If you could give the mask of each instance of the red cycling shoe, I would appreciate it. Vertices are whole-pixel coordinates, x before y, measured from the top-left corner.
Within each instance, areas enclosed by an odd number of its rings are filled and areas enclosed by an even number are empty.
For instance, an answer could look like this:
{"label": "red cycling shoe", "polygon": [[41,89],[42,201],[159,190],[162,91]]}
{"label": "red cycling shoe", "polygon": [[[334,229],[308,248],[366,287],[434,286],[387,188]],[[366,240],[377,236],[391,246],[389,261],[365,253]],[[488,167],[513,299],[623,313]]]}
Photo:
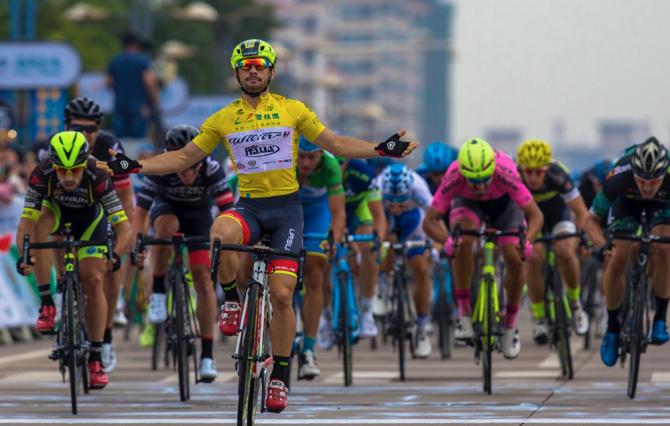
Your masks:
{"label": "red cycling shoe", "polygon": [[94,361],[88,363],[89,375],[89,385],[91,389],[101,389],[105,387],[109,382],[109,375],[102,370],[102,365],[100,361]]}
{"label": "red cycling shoe", "polygon": [[278,413],[282,412],[287,407],[288,403],[287,395],[288,393],[288,389],[283,381],[276,379],[270,381],[267,392],[266,406],[267,410],[271,412]]}
{"label": "red cycling shoe", "polygon": [[36,329],[41,333],[49,334],[54,332],[56,320],[56,316],[57,312],[56,307],[52,305],[44,305],[40,307],[39,314],[38,318],[36,322]]}
{"label": "red cycling shoe", "polygon": [[235,336],[239,332],[241,313],[241,306],[239,302],[227,302],[222,306],[222,310],[218,322],[220,331],[226,336]]}

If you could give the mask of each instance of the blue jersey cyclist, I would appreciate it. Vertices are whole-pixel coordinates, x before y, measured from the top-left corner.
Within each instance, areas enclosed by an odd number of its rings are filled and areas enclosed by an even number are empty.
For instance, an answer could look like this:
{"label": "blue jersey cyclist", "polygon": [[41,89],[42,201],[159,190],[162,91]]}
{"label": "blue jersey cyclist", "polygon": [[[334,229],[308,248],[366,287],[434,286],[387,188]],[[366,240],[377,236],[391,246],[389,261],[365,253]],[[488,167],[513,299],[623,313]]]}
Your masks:
{"label": "blue jersey cyclist", "polygon": [[[386,168],[378,178],[382,194],[384,207],[389,221],[389,232],[386,238],[400,242],[409,241],[422,241],[426,239],[422,226],[424,211],[430,204],[432,198],[427,183],[416,173],[403,164],[397,163]],[[424,248],[411,248],[406,253],[413,276],[414,286],[414,302],[417,312],[416,329],[414,337],[414,355],[419,358],[428,358],[433,350],[427,334],[427,329],[429,321],[431,286],[429,272],[429,261]]]}
{"label": "blue jersey cyclist", "polygon": [[431,194],[434,194],[438,187],[444,174],[452,162],[456,160],[458,155],[458,150],[443,142],[433,142],[424,149],[423,161],[415,171],[427,182],[430,189]]}
{"label": "blue jersey cyclist", "polygon": [[304,282],[306,287],[303,310],[304,334],[303,344],[299,356],[299,377],[310,380],[320,375],[320,371],[314,355],[314,349],[318,324],[324,304],[323,297],[323,286],[328,277],[329,267],[325,249],[325,244],[328,232],[332,229],[334,241],[341,241],[345,230],[344,190],[342,184],[342,175],[338,161],[334,156],[308,141],[305,137],[300,136],[297,167],[304,221],[304,244],[307,254],[304,270]]}

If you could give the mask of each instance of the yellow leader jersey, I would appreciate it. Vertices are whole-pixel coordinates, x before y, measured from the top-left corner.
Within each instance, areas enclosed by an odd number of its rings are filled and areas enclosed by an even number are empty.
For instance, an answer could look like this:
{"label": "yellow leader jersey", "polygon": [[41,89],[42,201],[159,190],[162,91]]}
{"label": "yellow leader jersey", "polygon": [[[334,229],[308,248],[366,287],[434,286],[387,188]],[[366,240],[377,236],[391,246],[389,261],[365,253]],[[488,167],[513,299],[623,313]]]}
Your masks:
{"label": "yellow leader jersey", "polygon": [[269,93],[261,97],[255,109],[244,100],[239,98],[209,117],[202,125],[201,133],[192,141],[205,152],[210,153],[215,149],[219,142],[223,142],[239,180],[238,184],[240,197],[257,198],[278,196],[295,193],[299,188],[296,171],[298,148],[298,139],[301,134],[311,141],[315,140],[325,128],[313,111],[300,101],[286,98],[282,96]]}

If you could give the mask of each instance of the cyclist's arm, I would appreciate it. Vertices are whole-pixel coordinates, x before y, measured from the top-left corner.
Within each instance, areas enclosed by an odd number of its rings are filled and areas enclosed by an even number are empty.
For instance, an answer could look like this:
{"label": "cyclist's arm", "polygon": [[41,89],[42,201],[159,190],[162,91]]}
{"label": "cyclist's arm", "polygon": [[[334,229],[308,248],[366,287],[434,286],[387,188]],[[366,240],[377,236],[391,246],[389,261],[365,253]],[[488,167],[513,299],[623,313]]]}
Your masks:
{"label": "cyclist's arm", "polygon": [[142,167],[141,172],[146,175],[162,175],[179,172],[184,170],[203,160],[209,154],[202,150],[199,146],[190,141],[184,148],[173,151],[168,151],[153,157],[139,161]]}
{"label": "cyclist's arm", "polygon": [[432,207],[428,207],[422,226],[425,233],[432,239],[441,244],[445,243],[448,237],[448,232],[442,218],[445,214]]}
{"label": "cyclist's arm", "polygon": [[588,211],[581,195],[567,202],[567,206],[571,209],[575,216],[576,225],[578,229],[584,229],[585,224],[588,215]]}
{"label": "cyclist's arm", "polygon": [[139,232],[146,236],[148,229],[149,222],[148,224],[149,211],[142,207],[138,206],[133,210],[131,218],[132,228],[135,232]]}
{"label": "cyclist's arm", "polygon": [[128,216],[128,217],[132,217],[134,208],[134,202],[133,204],[134,196],[134,192],[132,186],[133,185],[129,185],[124,187],[118,188],[120,187],[115,187],[118,196],[121,201],[124,210]]}
{"label": "cyclist's arm", "polygon": [[591,211],[588,214],[584,226],[584,230],[587,234],[589,238],[593,243],[597,247],[603,247],[606,243],[606,239],[603,231],[601,227],[601,218],[596,214]]}
{"label": "cyclist's arm", "polygon": [[368,207],[372,216],[373,220],[373,229],[376,231],[379,238],[385,237],[387,225],[386,221],[386,217],[384,213],[384,208],[381,199],[376,199],[374,200],[368,200]]}
{"label": "cyclist's arm", "polygon": [[35,240],[35,235],[37,220],[32,219],[24,217],[22,217],[19,222],[16,234],[16,245],[20,258],[23,254],[23,237],[26,233],[30,236],[30,240],[33,241]]}
{"label": "cyclist's arm", "polygon": [[345,214],[345,198],[343,193],[330,195],[328,197],[328,203],[331,216],[331,228],[333,232],[333,237],[334,241],[341,241],[344,235],[346,223]]}
{"label": "cyclist's arm", "polygon": [[[377,143],[369,142],[359,139],[351,137],[338,135],[329,129],[325,129],[313,142],[315,144],[337,156],[349,158],[371,158],[381,156],[375,149]],[[412,151],[417,144],[413,142],[404,155]],[[401,137],[405,135],[405,130],[397,132]]]}
{"label": "cyclist's arm", "polygon": [[526,232],[526,239],[531,242],[535,240],[536,237],[539,233],[541,231],[544,220],[543,214],[535,201],[531,199],[531,202],[524,206],[522,209],[527,219],[528,224],[528,228]]}
{"label": "cyclist's arm", "polygon": [[113,226],[115,233],[115,237],[114,252],[120,255],[129,252],[133,236],[132,228],[128,220],[127,220],[116,223]]}

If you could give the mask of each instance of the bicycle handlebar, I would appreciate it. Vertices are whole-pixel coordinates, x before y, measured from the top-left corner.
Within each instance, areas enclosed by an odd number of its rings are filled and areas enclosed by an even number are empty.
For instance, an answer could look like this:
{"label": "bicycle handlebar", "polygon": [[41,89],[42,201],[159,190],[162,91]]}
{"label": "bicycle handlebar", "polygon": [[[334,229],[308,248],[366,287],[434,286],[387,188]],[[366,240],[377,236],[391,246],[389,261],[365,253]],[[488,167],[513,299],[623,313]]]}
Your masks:
{"label": "bicycle handlebar", "polygon": [[432,241],[428,240],[412,240],[414,241],[397,242],[393,243],[386,241],[382,243],[382,247],[386,249],[399,250],[415,248],[431,248],[433,245]]}
{"label": "bicycle handlebar", "polygon": [[489,228],[482,230],[465,229],[464,231],[459,224],[457,224],[451,234],[452,239],[456,245],[461,235],[471,236],[480,238],[484,237],[487,241],[491,241],[495,242],[498,238],[508,236],[514,236],[519,238],[519,243],[518,248],[521,253],[523,261],[525,260],[524,251],[526,243],[525,227],[521,224],[516,231],[503,231]]}
{"label": "bicycle handlebar", "polygon": [[160,238],[146,237],[141,233],[137,233],[135,248],[131,252],[131,263],[135,266],[137,266],[137,254],[143,252],[147,246],[160,245],[169,245],[177,247],[183,245],[187,246],[195,244],[209,243],[209,237],[201,236],[184,237],[183,234],[176,234],[167,238]]}
{"label": "bicycle handlebar", "polygon": [[624,233],[608,233],[606,247],[611,248],[613,244],[613,240],[624,240],[638,242],[655,243],[666,244],[670,244],[670,237],[668,237],[650,234],[648,235],[635,235]]}
{"label": "bicycle handlebar", "polygon": [[58,241],[38,242],[30,242],[30,234],[24,234],[23,239],[23,250],[22,263],[26,265],[33,265],[30,261],[30,250],[34,250],[67,248],[79,248],[93,246],[99,246],[103,245],[107,247],[107,253],[105,254],[108,261],[111,260],[112,256],[114,241],[112,232],[108,229],[107,236],[104,240],[89,240],[87,241],[66,239]]}
{"label": "bicycle handlebar", "polygon": [[540,243],[549,244],[556,241],[571,238],[582,238],[582,233],[567,233],[556,235],[544,235],[535,239],[533,243]]}

